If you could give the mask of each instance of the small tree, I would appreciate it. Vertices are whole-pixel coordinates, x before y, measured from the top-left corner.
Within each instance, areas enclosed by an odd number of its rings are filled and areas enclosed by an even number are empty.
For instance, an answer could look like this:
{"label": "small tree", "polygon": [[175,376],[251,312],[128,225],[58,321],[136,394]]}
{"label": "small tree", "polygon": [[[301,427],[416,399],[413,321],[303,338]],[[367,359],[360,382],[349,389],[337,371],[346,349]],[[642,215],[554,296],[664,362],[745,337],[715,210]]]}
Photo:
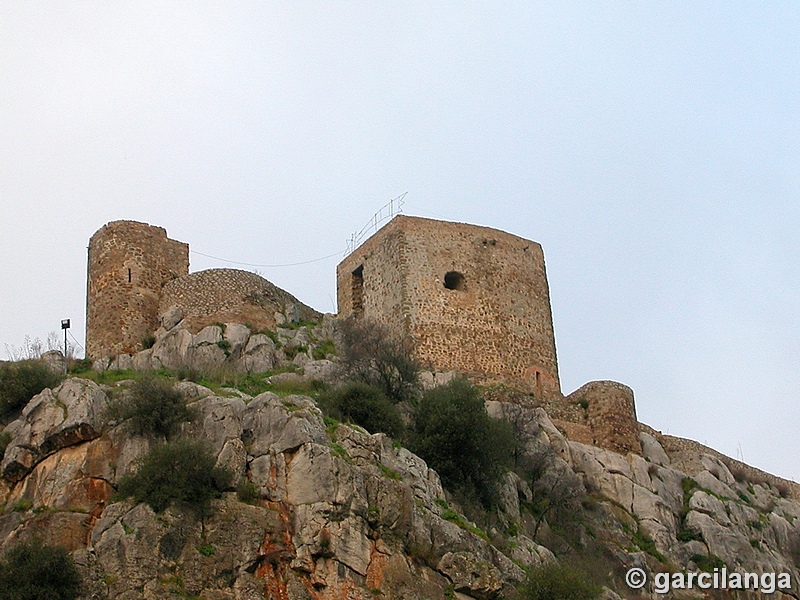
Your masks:
{"label": "small tree", "polygon": [[336,389],[331,391],[320,398],[320,404],[328,414],[342,421],[351,421],[363,427],[372,433],[382,432],[394,437],[400,436],[403,430],[403,423],[398,407],[389,400],[380,389],[358,381],[351,381]]}
{"label": "small tree", "polygon": [[394,403],[412,399],[418,394],[418,386],[419,364],[414,360],[410,343],[393,334],[386,326],[366,319],[349,318],[338,325],[342,343],[341,366],[343,378],[364,383],[378,388]]}
{"label": "small tree", "polygon": [[30,400],[34,396],[46,388],[53,388],[61,382],[62,376],[56,373],[44,362],[40,360],[26,360],[19,362],[0,363],[0,416],[5,416],[24,407]]}
{"label": "small tree", "polygon": [[80,590],[80,577],[68,552],[62,548],[41,545],[39,541],[34,540],[14,546],[0,563],[0,600],[75,600]]}
{"label": "small tree", "polygon": [[464,379],[456,378],[447,384],[427,391],[420,402],[414,417],[414,431],[411,442],[412,450],[421,456],[441,477],[443,485],[452,491],[460,491],[479,499],[484,506],[489,507],[496,502],[498,485],[501,477],[511,464],[514,444],[513,432],[509,423],[489,416],[478,390]]}
{"label": "small tree", "polygon": [[174,434],[181,423],[192,420],[194,415],[179,392],[168,382],[151,377],[146,377],[134,383],[129,393],[111,405],[110,414],[114,419],[129,421],[132,433],[139,435],[152,435],[168,438]]}
{"label": "small tree", "polygon": [[179,440],[154,447],[142,460],[136,473],[122,478],[119,484],[118,493],[120,497],[132,497],[138,502],[146,502],[155,512],[161,512],[173,503],[187,505],[203,520],[208,513],[211,500],[219,497],[230,484],[232,477],[230,472],[215,467],[215,458],[209,449],[201,442],[189,440]]}

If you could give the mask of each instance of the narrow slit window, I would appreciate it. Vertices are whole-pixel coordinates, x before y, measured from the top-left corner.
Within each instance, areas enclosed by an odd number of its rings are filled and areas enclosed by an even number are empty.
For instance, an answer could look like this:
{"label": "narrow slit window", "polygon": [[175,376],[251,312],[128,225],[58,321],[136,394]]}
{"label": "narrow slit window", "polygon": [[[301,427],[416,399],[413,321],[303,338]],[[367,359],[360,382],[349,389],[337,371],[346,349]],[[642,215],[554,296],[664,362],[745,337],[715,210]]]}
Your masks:
{"label": "narrow slit window", "polygon": [[132,275],[131,270],[130,268],[127,269],[128,283],[131,283],[132,279]]}
{"label": "narrow slit window", "polygon": [[364,310],[363,299],[363,289],[364,285],[363,272],[363,265],[360,265],[359,267],[352,271],[351,288],[352,298],[352,309],[354,314],[358,316],[362,315]]}

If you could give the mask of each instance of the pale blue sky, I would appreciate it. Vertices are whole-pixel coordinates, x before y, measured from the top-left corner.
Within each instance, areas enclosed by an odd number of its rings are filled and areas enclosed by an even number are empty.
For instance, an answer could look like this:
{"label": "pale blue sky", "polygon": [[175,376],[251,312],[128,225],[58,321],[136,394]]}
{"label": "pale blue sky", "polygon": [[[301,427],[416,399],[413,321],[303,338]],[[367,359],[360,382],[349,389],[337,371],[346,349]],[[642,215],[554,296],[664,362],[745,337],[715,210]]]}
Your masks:
{"label": "pale blue sky", "polygon": [[[562,381],[565,393],[592,379],[615,379],[634,387],[640,420],[668,433],[689,437],[789,478],[800,479],[800,438],[797,425],[800,208],[800,11],[795,3],[508,2],[446,3],[159,2],[3,2],[0,6],[0,281],[0,344],[22,346],[25,335],[44,338],[69,316],[76,338],[83,344],[86,244],[91,234],[109,220],[128,218],[160,225],[197,251],[242,262],[277,264],[312,259],[345,249],[347,239],[387,200],[407,191],[406,213],[488,225],[539,241],[546,252]],[[321,311],[334,311],[336,257],[301,267],[257,271]],[[192,270],[227,265],[192,254]]]}

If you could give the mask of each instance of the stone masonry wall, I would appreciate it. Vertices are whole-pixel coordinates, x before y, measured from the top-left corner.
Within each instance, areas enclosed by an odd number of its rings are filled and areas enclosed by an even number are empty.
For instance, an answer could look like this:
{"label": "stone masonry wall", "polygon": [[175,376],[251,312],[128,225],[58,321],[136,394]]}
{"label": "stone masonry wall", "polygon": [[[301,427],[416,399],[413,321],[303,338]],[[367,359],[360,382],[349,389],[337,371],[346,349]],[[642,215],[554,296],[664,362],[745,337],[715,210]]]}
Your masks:
{"label": "stone masonry wall", "polygon": [[187,273],[189,267],[188,244],[169,239],[165,229],[134,221],[114,221],[103,226],[90,238],[88,254],[86,339],[87,357],[96,358],[134,352],[142,348],[142,341],[153,333],[157,325],[159,295],[164,284]]}
{"label": "stone masonry wall", "polygon": [[623,384],[612,381],[594,381],[586,384],[566,397],[566,403],[582,404],[586,406],[588,424],[596,445],[624,455],[630,452],[641,454],[641,444],[638,437],[639,429],[635,409],[633,390]]}
{"label": "stone masonry wall", "polygon": [[[539,395],[560,390],[548,286],[542,249],[538,243],[490,228],[399,215],[342,262],[337,269],[339,314],[345,317],[355,313],[399,328],[414,341],[418,359],[430,369],[486,373],[525,382]],[[359,277],[362,282],[362,300],[359,308],[357,294]]]}
{"label": "stone masonry wall", "polygon": [[179,308],[182,327],[196,333],[208,325],[216,323],[235,323],[246,324],[254,330],[268,329],[274,330],[279,320],[296,321],[320,321],[322,315],[299,301],[295,297],[254,273],[235,269],[212,269],[185,275],[166,284],[162,290],[158,313],[161,317],[174,308]]}

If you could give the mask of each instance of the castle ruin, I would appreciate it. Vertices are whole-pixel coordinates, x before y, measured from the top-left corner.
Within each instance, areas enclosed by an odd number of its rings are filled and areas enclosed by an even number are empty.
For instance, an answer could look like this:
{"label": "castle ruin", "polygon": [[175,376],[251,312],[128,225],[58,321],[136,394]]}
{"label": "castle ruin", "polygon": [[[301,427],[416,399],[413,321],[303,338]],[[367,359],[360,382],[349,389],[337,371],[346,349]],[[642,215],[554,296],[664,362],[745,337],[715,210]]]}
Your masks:
{"label": "castle ruin", "polygon": [[90,239],[88,253],[86,329],[86,356],[93,359],[136,353],[146,346],[146,342],[162,324],[166,315],[181,322],[181,327],[194,334],[210,324],[228,322],[248,324],[255,329],[274,329],[279,321],[319,320],[322,315],[257,274],[235,269],[211,269],[189,274],[189,245],[169,238],[165,229],[136,221],[113,221],[100,228]]}
{"label": "castle ruin", "polygon": [[142,343],[158,326],[158,312],[161,290],[164,284],[189,273],[189,245],[169,238],[165,229],[134,221],[114,221],[105,225],[90,238],[88,250],[86,332],[86,356],[95,358],[133,352],[142,348]]}
{"label": "castle ruin", "polygon": [[486,227],[398,215],[340,263],[336,269],[339,316],[360,316],[387,324],[412,341],[418,360],[432,370],[477,373],[525,382],[540,396],[560,392],[554,333],[543,251],[539,243]]}
{"label": "castle ruin", "polygon": [[[561,393],[552,316],[543,250],[539,243],[487,227],[398,215],[348,256],[337,267],[338,316],[370,319],[384,324],[412,342],[418,361],[430,371],[457,371],[484,383],[510,384],[530,391],[537,402],[545,402],[555,422],[574,439],[622,453],[641,451],[632,389],[615,382],[590,382],[566,397]],[[186,337],[216,323],[240,323],[254,330],[272,330],[287,321],[320,321],[322,315],[255,273],[233,269],[212,269],[189,274],[189,245],[169,238],[165,229],[134,221],[113,221],[105,225],[91,237],[88,250],[86,356],[96,359],[137,354],[155,334],[178,327]]]}
{"label": "castle ruin", "polygon": [[577,439],[621,453],[641,452],[633,391],[620,383],[608,381],[590,382],[566,397],[561,393],[548,283],[542,246],[536,242],[488,227],[398,215],[348,256],[337,266],[337,292],[340,317],[364,318],[383,323],[411,341],[417,358],[426,368],[435,371],[457,371],[489,383],[507,383],[529,389],[539,401],[547,400],[555,416],[554,420]]}

